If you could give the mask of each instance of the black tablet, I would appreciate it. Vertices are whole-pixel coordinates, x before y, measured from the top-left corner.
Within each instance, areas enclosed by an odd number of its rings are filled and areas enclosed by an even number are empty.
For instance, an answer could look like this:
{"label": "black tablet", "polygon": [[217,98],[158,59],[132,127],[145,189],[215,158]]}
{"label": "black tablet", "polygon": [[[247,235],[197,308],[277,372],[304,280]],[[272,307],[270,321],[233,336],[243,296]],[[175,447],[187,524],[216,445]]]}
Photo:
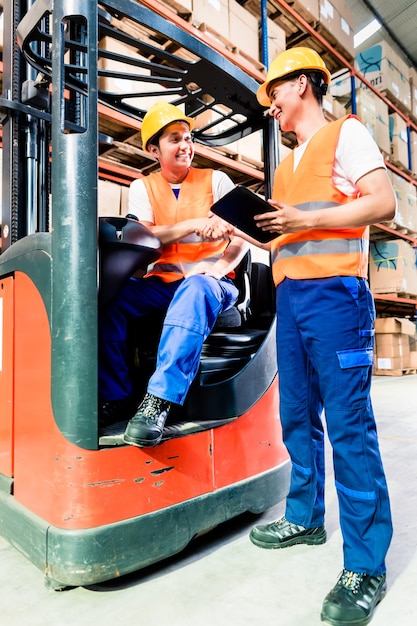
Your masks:
{"label": "black tablet", "polygon": [[277,237],[279,234],[263,231],[257,227],[253,217],[265,213],[270,212],[275,209],[258,195],[242,185],[238,185],[232,190],[226,194],[212,205],[211,211],[226,221],[239,229],[261,243],[266,243]]}

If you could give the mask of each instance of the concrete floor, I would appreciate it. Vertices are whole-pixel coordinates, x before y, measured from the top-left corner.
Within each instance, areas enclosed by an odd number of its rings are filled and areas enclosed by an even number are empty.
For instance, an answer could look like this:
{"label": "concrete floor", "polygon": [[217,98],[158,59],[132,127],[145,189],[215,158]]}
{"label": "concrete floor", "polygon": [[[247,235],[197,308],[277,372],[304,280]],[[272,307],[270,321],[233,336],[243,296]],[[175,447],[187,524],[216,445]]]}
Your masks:
{"label": "concrete floor", "polygon": [[[43,575],[17,551],[0,538],[0,623],[4,626],[43,626],[48,623],[54,626],[195,626],[199,624],[212,624],[216,626],[319,626],[322,600],[335,582],[341,567],[341,537],[338,525],[337,505],[328,451],[327,519],[328,543],[318,547],[300,546],[278,551],[262,550],[249,543],[248,532],[253,524],[272,520],[283,513],[284,502],[260,516],[247,515],[228,523],[197,540],[180,555],[135,574],[107,583],[60,592],[45,589]],[[373,626],[415,626],[417,618],[417,601],[414,597],[417,570],[417,374],[400,377],[374,377],[373,400],[379,428],[380,444],[390,489],[395,531],[387,561],[388,573],[388,594],[378,608],[372,621]]]}

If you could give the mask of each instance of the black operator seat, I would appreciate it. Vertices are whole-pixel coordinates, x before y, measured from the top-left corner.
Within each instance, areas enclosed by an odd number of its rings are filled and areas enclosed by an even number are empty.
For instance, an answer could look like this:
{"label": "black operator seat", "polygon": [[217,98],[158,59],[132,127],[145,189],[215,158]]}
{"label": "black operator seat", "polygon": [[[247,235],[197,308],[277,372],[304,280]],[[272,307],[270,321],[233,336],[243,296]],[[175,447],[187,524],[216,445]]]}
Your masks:
{"label": "black operator seat", "polygon": [[148,266],[158,259],[162,250],[162,245],[159,239],[152,234],[147,228],[135,219],[125,217],[111,216],[99,218],[99,302],[101,306],[108,304],[117,294],[128,279],[139,270],[146,271]]}

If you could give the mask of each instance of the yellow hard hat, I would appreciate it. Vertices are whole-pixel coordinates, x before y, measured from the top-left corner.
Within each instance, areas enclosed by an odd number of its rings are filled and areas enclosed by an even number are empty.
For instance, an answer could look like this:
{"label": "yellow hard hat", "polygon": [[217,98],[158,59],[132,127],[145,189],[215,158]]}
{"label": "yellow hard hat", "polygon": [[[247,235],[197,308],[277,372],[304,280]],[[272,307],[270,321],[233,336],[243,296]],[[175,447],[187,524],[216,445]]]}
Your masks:
{"label": "yellow hard hat", "polygon": [[280,54],[272,61],[267,73],[266,81],[257,89],[257,98],[260,104],[264,106],[270,106],[270,100],[268,94],[269,88],[271,83],[277,80],[285,78],[285,76],[301,70],[319,71],[323,73],[325,84],[329,85],[331,77],[330,73],[320,55],[313,49],[306,47],[295,47],[284,51]]}
{"label": "yellow hard hat", "polygon": [[142,122],[141,134],[142,136],[142,145],[146,151],[148,148],[149,140],[171,123],[178,121],[182,121],[186,122],[191,130],[194,128],[195,120],[186,116],[178,107],[169,103],[163,101],[159,101],[150,107],[149,111],[145,115]]}

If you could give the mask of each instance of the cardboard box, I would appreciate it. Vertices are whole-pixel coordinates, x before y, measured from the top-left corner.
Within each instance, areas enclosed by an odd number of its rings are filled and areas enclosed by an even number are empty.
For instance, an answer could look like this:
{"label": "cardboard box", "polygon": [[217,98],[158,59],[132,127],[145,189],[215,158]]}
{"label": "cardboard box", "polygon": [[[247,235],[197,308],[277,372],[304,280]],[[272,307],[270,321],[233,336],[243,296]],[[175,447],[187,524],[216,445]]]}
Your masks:
{"label": "cardboard box", "polygon": [[[333,97],[338,98],[340,101],[345,103],[346,107],[351,107],[351,99],[352,85],[350,71],[345,68],[333,73],[331,76],[330,90],[329,90]],[[359,87],[359,80],[355,78],[355,88],[358,89]]]}
{"label": "cardboard box", "polygon": [[121,185],[105,180],[98,179],[98,216],[119,216],[121,207]]}
{"label": "cardboard box", "polygon": [[395,223],[404,229],[403,233],[414,235],[417,231],[417,216],[416,193],[416,188],[414,184],[393,172],[391,178],[393,183],[393,187],[397,197],[398,207],[397,213],[400,213],[400,218],[395,217]]}
{"label": "cardboard box", "polygon": [[319,15],[320,25],[329,33],[332,38],[336,40],[338,46],[343,48],[349,57],[354,58],[354,26],[353,13],[346,5],[343,0],[320,0],[320,17]]}
{"label": "cardboard box", "polygon": [[259,46],[259,34],[258,19],[249,12],[235,0],[229,0],[229,10],[228,14],[229,26],[229,32],[228,37],[231,43],[248,56],[255,61],[259,61],[259,55],[260,51]]}
{"label": "cardboard box", "polygon": [[417,296],[417,282],[416,249],[413,248],[408,241],[397,239],[384,242],[370,243],[369,276],[371,290],[375,293],[402,293],[413,297]]}
{"label": "cardboard box", "polygon": [[162,4],[170,8],[179,15],[184,16],[188,16],[192,12],[193,0],[157,0]]}
{"label": "cardboard box", "polygon": [[376,357],[376,373],[378,373],[378,370],[384,371],[385,370],[402,370],[403,368],[402,357],[394,357],[390,358],[386,357]]}
{"label": "cardboard box", "polygon": [[356,92],[356,96],[357,114],[363,123],[365,125],[376,142],[376,134],[377,116],[376,101],[379,97],[376,94],[370,91],[365,92],[359,89]]}
{"label": "cardboard box", "polygon": [[376,116],[375,139],[380,149],[387,155],[390,154],[391,149],[391,145],[389,129],[389,109],[387,103],[385,102],[375,94]]}
{"label": "cardboard box", "polygon": [[381,318],[377,317],[375,321],[375,334],[404,334],[410,336],[414,336],[416,333],[416,325],[410,320],[406,318],[396,317]]}
{"label": "cardboard box", "polygon": [[[147,111],[152,104],[163,97],[163,88],[161,88],[161,95],[157,97],[150,97],[145,93],[156,90],[159,88],[151,83],[148,85],[141,80],[136,80],[130,75],[135,74],[141,76],[150,76],[150,70],[145,67],[133,66],[114,59],[99,58],[98,65],[99,70],[106,70],[117,73],[113,76],[98,76],[98,89],[118,95],[126,94],[141,93],[141,96],[130,98],[126,98],[125,102],[141,110]],[[126,56],[140,62],[143,61],[145,65],[149,60],[142,56],[132,47],[106,36],[100,40],[99,47],[102,49],[117,55]]]}
{"label": "cardboard box", "polygon": [[389,128],[391,147],[391,155],[394,162],[403,166],[409,169],[408,150],[408,144],[407,125],[405,120],[397,113],[393,113],[389,115]]}
{"label": "cardboard box", "polygon": [[390,179],[396,196],[397,204],[396,212],[393,221],[395,226],[408,230],[412,220],[410,205],[408,201],[408,195],[410,191],[409,187],[410,183],[400,175],[390,170],[386,170]]}
{"label": "cardboard box", "polygon": [[[281,53],[286,50],[286,33],[284,29],[278,24],[271,19],[269,17],[267,20],[267,28],[268,50],[268,58],[269,64]],[[260,50],[260,58],[262,61],[262,55]],[[261,45],[261,38],[259,38],[259,42]]]}
{"label": "cardboard box", "polygon": [[413,369],[417,368],[417,352],[411,352],[410,355],[409,362],[409,366],[412,370]]}
{"label": "cardboard box", "polygon": [[417,70],[412,66],[409,70],[410,89],[411,105],[411,115],[417,120]]}
{"label": "cardboard box", "polygon": [[193,24],[199,27],[204,24],[209,28],[209,34],[211,29],[214,34],[218,34],[220,38],[228,40],[230,39],[228,0],[193,0],[193,5],[192,18]]}
{"label": "cardboard box", "polygon": [[408,336],[404,334],[396,334],[387,333],[383,334],[376,334],[376,353],[378,358],[385,358],[402,357],[404,362],[408,363],[410,350]]}
{"label": "cardboard box", "polygon": [[405,181],[405,184],[408,208],[407,212],[408,218],[408,229],[409,233],[415,236],[417,233],[417,189],[415,185],[409,181]]}
{"label": "cardboard box", "polygon": [[252,164],[261,168],[263,165],[263,144],[262,131],[257,131],[236,141],[236,148],[238,157],[243,161],[249,164]]}
{"label": "cardboard box", "polygon": [[417,174],[417,132],[411,129],[410,136],[411,162],[412,160],[412,171]]}
{"label": "cardboard box", "polygon": [[319,0],[296,0],[292,5],[295,11],[304,19],[309,23],[319,20],[320,14],[320,5]]}
{"label": "cardboard box", "polygon": [[[388,105],[378,97],[378,95],[369,89],[365,90],[359,87],[356,90],[356,104],[358,116],[368,129],[381,151],[387,155],[391,155],[391,141],[390,134]],[[351,113],[352,110],[351,101],[346,107],[346,112]],[[341,84],[339,80],[339,89],[341,88]]]}
{"label": "cardboard box", "polygon": [[[213,126],[205,131],[208,135],[212,134],[215,135],[228,130],[236,125],[226,116],[230,113],[230,109],[224,105],[220,104],[216,104],[211,108],[210,108],[196,116],[195,121],[195,131],[209,125]],[[236,141],[227,144],[219,149],[229,154],[237,154],[237,148]],[[212,102],[212,97],[210,96],[203,95],[202,100],[208,103]]]}
{"label": "cardboard box", "polygon": [[328,93],[323,98],[322,104],[323,108],[326,118],[330,120],[334,120],[338,119],[346,114],[346,110],[344,106],[338,100]]}
{"label": "cardboard box", "polygon": [[[360,73],[374,86],[379,90],[387,93],[388,97],[399,104],[403,109],[411,110],[411,95],[409,77],[409,67],[401,58],[385,41],[381,42],[371,47],[362,50],[355,55],[355,63]],[[366,85],[361,83],[362,89],[368,89]]]}
{"label": "cardboard box", "polygon": [[129,212],[129,192],[130,186],[121,185],[120,190],[121,194],[120,203],[120,213],[122,216],[126,216]]}

